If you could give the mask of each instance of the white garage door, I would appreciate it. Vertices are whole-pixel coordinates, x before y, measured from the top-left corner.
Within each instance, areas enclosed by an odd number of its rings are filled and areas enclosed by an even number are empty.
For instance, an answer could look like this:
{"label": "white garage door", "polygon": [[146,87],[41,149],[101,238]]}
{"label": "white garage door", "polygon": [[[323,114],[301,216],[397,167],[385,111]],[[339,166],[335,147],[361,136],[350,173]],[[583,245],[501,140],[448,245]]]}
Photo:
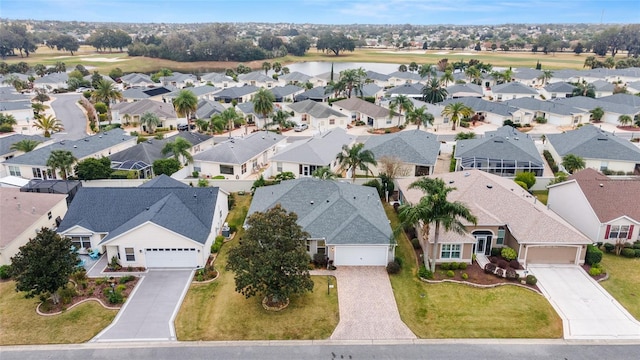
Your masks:
{"label": "white garage door", "polygon": [[335,253],[334,264],[337,266],[386,266],[388,262],[387,258],[388,246],[335,246]]}
{"label": "white garage door", "polygon": [[195,248],[146,248],[145,253],[146,263],[148,268],[195,268],[197,265],[197,252]]}

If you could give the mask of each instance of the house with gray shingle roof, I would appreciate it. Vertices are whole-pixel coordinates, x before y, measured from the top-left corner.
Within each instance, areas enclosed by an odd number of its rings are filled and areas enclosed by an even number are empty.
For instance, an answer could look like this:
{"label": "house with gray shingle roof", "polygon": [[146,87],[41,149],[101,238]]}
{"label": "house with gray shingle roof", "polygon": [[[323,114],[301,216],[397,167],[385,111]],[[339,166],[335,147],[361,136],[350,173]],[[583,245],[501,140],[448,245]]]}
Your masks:
{"label": "house with gray shingle roof", "polygon": [[262,71],[256,71],[245,74],[239,74],[237,78],[238,78],[238,83],[243,84],[246,86],[251,85],[249,86],[254,86],[266,88],[271,88],[280,84],[280,81],[268,76]]}
{"label": "house with gray shingle roof", "polygon": [[545,99],[552,100],[558,98],[564,98],[571,97],[575,88],[575,86],[566,82],[557,82],[555,83],[551,83],[547,85],[542,89],[540,91],[542,96],[544,94]]}
{"label": "house with gray shingle roof", "polygon": [[[383,164],[390,161],[395,163],[400,163],[400,168],[397,175],[399,177],[417,177],[432,174],[435,166],[440,149],[440,143],[435,135],[419,130],[407,130],[394,133],[372,136],[365,141],[363,149],[369,150],[373,153],[378,164],[377,168],[371,169],[375,176],[386,171]],[[385,158],[389,160],[381,160]]]}
{"label": "house with gray shingle roof", "polygon": [[271,175],[274,176],[283,172],[292,172],[297,178],[302,177],[310,177],[316,169],[327,167],[333,172],[337,172],[339,165],[336,159],[337,154],[341,152],[343,145],[351,146],[355,141],[355,137],[346,133],[345,129],[339,128],[335,128],[328,131],[306,139],[296,141],[283,148],[271,158]]}
{"label": "house with gray shingle roof", "polygon": [[312,79],[312,77],[306,74],[296,71],[285,74],[279,76],[279,80],[285,82],[286,84],[297,85],[303,85],[307,82],[310,82]]}
{"label": "house with gray shingle roof", "polygon": [[385,91],[385,95],[392,97],[399,95],[403,95],[412,98],[416,98],[418,99],[423,97],[422,90],[425,84],[419,83],[403,83]]}
{"label": "house with gray shingle roof", "polygon": [[[478,117],[479,120],[499,126],[502,126],[505,120],[509,120],[520,124],[530,123],[533,119],[533,112],[528,112],[517,107],[511,106],[507,103],[503,103],[488,101],[480,98],[466,97],[465,98],[451,99],[446,100],[436,105],[443,107],[451,103],[455,103],[460,102],[471,108]],[[442,117],[442,124],[449,124],[449,118],[445,116],[446,117]]]}
{"label": "house with gray shingle roof", "polygon": [[404,115],[398,117],[398,114],[389,110],[389,109],[372,103],[356,97],[337,101],[331,104],[331,107],[343,113],[355,122],[361,121],[374,129],[389,128],[396,126],[400,121],[400,124],[404,124]]}
{"label": "house with gray shingle roof", "polygon": [[[12,146],[17,143],[24,140],[30,140],[39,142],[38,147],[42,147],[51,144],[54,140],[50,138],[46,138],[42,136],[37,135],[9,134],[11,135],[0,136],[0,162],[7,160],[25,153],[11,149]],[[0,168],[0,178],[8,175],[15,175],[7,173],[5,168]]]}
{"label": "house with gray shingle roof", "polygon": [[157,85],[148,75],[140,73],[132,73],[124,75],[120,78],[122,82],[125,86],[136,87],[146,87],[154,85]]}
{"label": "house with gray shingle roof", "polygon": [[24,134],[36,134],[41,133],[41,130],[33,127],[34,113],[32,106],[32,102],[28,99],[21,100],[0,101],[0,114],[4,114],[6,116],[13,116],[17,123],[12,127],[14,132]]}
{"label": "house with gray shingle roof", "polygon": [[543,176],[544,168],[544,162],[532,139],[527,135],[510,126],[504,126],[494,131],[486,132],[483,138],[457,140],[454,155],[456,171],[466,171],[472,169],[477,169],[504,177],[512,177],[521,172],[531,172],[538,176]]}
{"label": "house with gray shingle roof", "polygon": [[70,151],[78,161],[80,161],[90,157],[95,158],[106,157],[113,153],[117,152],[135,145],[137,138],[125,134],[124,130],[120,129],[114,129],[109,131],[103,132],[77,140],[62,140],[9,159],[5,161],[1,164],[7,173],[16,173],[17,175],[26,179],[39,178],[47,179],[51,178],[55,179],[59,177],[59,174],[54,174],[47,165],[47,161],[52,151],[57,150],[63,150]]}
{"label": "house with gray shingle roof", "polygon": [[84,187],[79,190],[57,230],[61,236],[68,237],[81,248],[90,248],[98,251],[109,259],[116,258],[122,267],[169,268],[199,268],[204,267],[209,257],[212,243],[221,230],[228,211],[227,198],[228,194],[216,187],[189,187],[162,174],[160,180],[153,180],[145,185],[135,188],[124,187],[116,188]]}
{"label": "house with gray shingle roof", "polygon": [[539,78],[543,71],[539,70],[530,68],[514,68],[513,71],[513,80],[519,83],[528,87],[536,87],[542,84],[544,80],[539,79]]}
{"label": "house with gray shingle roof", "polygon": [[618,93],[620,94],[615,94],[608,96],[603,97],[598,100],[606,102],[622,105],[628,106],[640,109],[640,97],[636,96],[637,95]]}
{"label": "house with gray shingle roof", "polygon": [[219,88],[225,88],[239,85],[232,78],[224,74],[212,72],[213,73],[208,73],[201,76],[201,83],[207,84]]}
{"label": "house with gray shingle roof", "polygon": [[200,99],[197,106],[196,115],[195,113],[197,119],[203,119],[208,120],[213,116],[217,114],[221,113],[226,109],[224,105],[217,101],[204,99]]}
{"label": "house with gray shingle roof", "polygon": [[186,74],[178,72],[174,72],[169,76],[164,76],[159,78],[162,85],[167,87],[168,85],[176,87],[180,89],[187,87],[190,83],[193,86],[198,84],[198,79],[196,75],[190,74]]}
{"label": "house with gray shingle roof", "polygon": [[269,89],[274,96],[276,102],[294,102],[296,96],[304,92],[306,89],[296,85],[289,84],[282,86],[277,86]]}
{"label": "house with gray shingle roof", "polygon": [[203,86],[190,87],[173,91],[169,93],[163,95],[162,98],[164,102],[172,103],[173,99],[177,97],[182,90],[188,90],[195,95],[198,100],[205,99],[214,100],[215,96],[214,95],[222,89],[209,85],[201,85]]}
{"label": "house with gray shingle roof", "polygon": [[[478,258],[491,255],[491,248],[501,248],[507,246],[517,251],[517,261],[526,267],[529,264],[583,264],[587,245],[593,242],[552,211],[512,180],[478,170],[463,171],[429,176],[441,179],[447,186],[456,188],[448,194],[448,202],[461,201],[477,219],[477,225],[463,222],[468,233],[461,235],[454,232],[441,230],[436,255],[435,262],[464,262],[471,263],[474,255]],[[416,204],[425,194],[421,190],[408,188],[415,179],[399,179],[400,202]],[[429,233],[424,234],[422,226],[416,228],[425,255],[431,257],[434,240],[434,226],[429,226]]]}
{"label": "house with gray shingle roof", "polygon": [[50,92],[54,90],[65,89],[67,88],[67,82],[69,78],[67,73],[51,73],[39,78],[36,78],[33,84],[34,88],[41,89]]}
{"label": "house with gray shingle roof", "polygon": [[246,85],[242,86],[225,88],[214,95],[214,100],[226,103],[230,103],[235,100],[239,103],[250,101],[252,96],[260,89],[256,86],[250,85]]}
{"label": "house with gray shingle roof", "polygon": [[640,174],[640,149],[627,140],[621,138],[602,130],[594,125],[586,125],[577,129],[558,134],[548,134],[545,147],[551,154],[558,164],[562,164],[562,158],[568,154],[572,154],[583,158],[585,162],[585,168],[592,168],[601,171],[610,171]]}
{"label": "house with gray shingle roof", "polygon": [[367,97],[372,97],[377,101],[378,101],[383,97],[384,93],[384,87],[381,86],[374,83],[366,83],[368,84],[364,84],[361,88],[362,96],[366,98]]}
{"label": "house with gray shingle roof", "polygon": [[332,97],[332,93],[327,91],[327,86],[318,86],[303,92],[295,96],[294,99],[295,102],[299,102],[307,100],[310,100],[318,102],[327,102],[330,97]]}
{"label": "house with gray shingle roof", "polygon": [[546,119],[548,123],[558,126],[576,126],[579,124],[588,123],[590,116],[589,112],[579,108],[564,104],[560,101],[569,99],[560,99],[556,101],[544,101],[525,97],[503,102],[508,105],[525,111],[533,115],[529,123],[533,121],[537,118],[542,118]]}
{"label": "house with gray shingle roof", "polygon": [[[155,114],[162,121],[158,128],[168,128],[172,130],[177,128],[178,122],[178,116],[173,105],[174,104],[146,99],[130,103],[126,102],[119,103],[112,105],[110,109],[112,121],[114,123],[129,123],[134,122],[140,124],[141,117],[148,112]],[[141,124],[141,128],[146,131],[146,125]]]}
{"label": "house with gray shingle roof", "polygon": [[468,83],[470,84],[455,84],[447,87],[446,89],[448,94],[448,98],[453,98],[472,97],[483,98],[483,92],[482,87],[476,84]]}
{"label": "house with gray shingle roof", "polygon": [[215,145],[213,147],[194,156],[193,171],[197,171],[203,176],[208,177],[223,176],[228,179],[246,179],[259,172],[269,165],[271,157],[275,155],[286,143],[286,138],[273,132],[259,131],[240,138],[231,138]]}
{"label": "house with gray shingle roof", "polygon": [[311,128],[322,131],[336,127],[346,128],[351,121],[350,117],[326,104],[313,101],[314,100],[306,100],[285,105],[285,107],[294,112],[293,120],[299,123],[306,123]]}
{"label": "house with gray shingle roof", "polygon": [[324,254],[336,266],[385,266],[394,258],[395,246],[392,242],[393,234],[377,191],[373,188],[335,181],[306,178],[285,181],[277,185],[257,188],[248,212],[248,216],[256,212],[265,212],[278,204],[287,211],[296,213],[298,217],[297,223],[310,235],[306,242],[309,255]]}
{"label": "house with gray shingle roof", "polygon": [[607,81],[603,80],[597,80],[590,83],[594,86],[595,90],[595,98],[599,98],[612,95],[615,88],[615,85]]}
{"label": "house with gray shingle roof", "polygon": [[539,97],[539,93],[533,88],[522,84],[518,82],[511,82],[493,86],[489,94],[488,95],[494,97],[494,100],[499,102],[508,100],[524,98],[534,98]]}
{"label": "house with gray shingle roof", "polygon": [[[614,97],[618,95],[625,95],[623,94],[619,94],[611,96],[596,99],[588,97],[581,96],[559,99],[556,100],[557,103],[574,107],[588,112],[599,107],[605,112],[601,120],[607,123],[618,124],[618,120],[621,115],[628,115],[633,117],[640,113],[640,106],[632,106],[622,103],[615,102]],[[621,100],[623,98],[616,98]]]}
{"label": "house with gray shingle roof", "polygon": [[640,178],[610,178],[590,167],[570,175],[567,181],[549,186],[548,207],[591,239],[594,243],[599,242],[620,243],[633,242],[640,238],[640,209],[638,205],[640,190]]}
{"label": "house with gray shingle roof", "polygon": [[419,74],[407,71],[403,72],[399,71],[394,72],[389,74],[389,86],[396,86],[404,84],[413,84],[418,83],[425,80]]}
{"label": "house with gray shingle roof", "polygon": [[376,72],[375,71],[367,70],[366,73],[366,79],[370,81],[374,84],[379,86],[383,88],[389,86],[390,86],[390,80],[389,82],[390,76],[389,75]]}

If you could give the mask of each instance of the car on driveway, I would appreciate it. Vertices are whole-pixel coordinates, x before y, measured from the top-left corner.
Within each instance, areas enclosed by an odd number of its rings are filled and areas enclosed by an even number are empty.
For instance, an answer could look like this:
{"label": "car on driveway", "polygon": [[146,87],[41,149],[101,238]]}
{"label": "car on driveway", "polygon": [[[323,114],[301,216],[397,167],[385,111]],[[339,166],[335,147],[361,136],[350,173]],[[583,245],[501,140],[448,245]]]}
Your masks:
{"label": "car on driveway", "polygon": [[308,125],[304,123],[300,123],[302,124],[298,124],[294,127],[294,131],[297,132],[301,132],[307,129],[308,129]]}

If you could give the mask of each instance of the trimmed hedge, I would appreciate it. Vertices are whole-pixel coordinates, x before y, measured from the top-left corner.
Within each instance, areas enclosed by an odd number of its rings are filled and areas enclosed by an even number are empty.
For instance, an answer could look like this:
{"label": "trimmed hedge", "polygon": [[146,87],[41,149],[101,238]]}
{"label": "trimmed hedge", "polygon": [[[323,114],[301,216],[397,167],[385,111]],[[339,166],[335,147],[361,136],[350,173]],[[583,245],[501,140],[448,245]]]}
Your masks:
{"label": "trimmed hedge", "polygon": [[401,267],[399,263],[395,261],[390,261],[392,262],[389,262],[386,268],[388,274],[392,275],[400,272]]}
{"label": "trimmed hedge", "polygon": [[212,244],[211,249],[211,253],[218,253],[220,249],[223,244],[225,237],[221,235],[217,235],[219,236],[216,236],[214,244]]}
{"label": "trimmed hedge", "polygon": [[421,278],[428,279],[433,279],[433,273],[423,265],[419,270],[418,272],[418,276]]}
{"label": "trimmed hedge", "polygon": [[635,257],[635,250],[632,248],[625,248],[621,250],[621,255],[628,258],[632,258]]}
{"label": "trimmed hedge", "polygon": [[595,246],[591,244],[589,244],[588,246],[587,244],[587,249],[585,258],[585,262],[587,265],[591,265],[596,264],[601,262],[603,256],[603,252]]}
{"label": "trimmed hedge", "polygon": [[526,284],[534,286],[537,284],[537,278],[533,275],[527,275],[526,278]]}
{"label": "trimmed hedge", "polygon": [[517,258],[517,252],[513,249],[509,247],[503,247],[501,251],[501,255],[505,260],[509,261],[513,260]]}

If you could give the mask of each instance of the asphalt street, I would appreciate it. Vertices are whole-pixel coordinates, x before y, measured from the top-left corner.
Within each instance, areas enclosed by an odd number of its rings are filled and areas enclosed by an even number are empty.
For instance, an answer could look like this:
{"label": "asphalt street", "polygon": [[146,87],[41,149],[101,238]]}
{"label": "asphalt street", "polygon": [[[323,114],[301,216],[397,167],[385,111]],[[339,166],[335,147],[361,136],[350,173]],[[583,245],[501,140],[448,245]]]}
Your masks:
{"label": "asphalt street", "polygon": [[87,136],[86,131],[87,122],[85,114],[83,112],[77,104],[82,95],[75,93],[69,93],[65,94],[54,94],[55,100],[51,102],[51,107],[55,114],[55,117],[62,122],[64,129],[61,133],[54,134],[53,137],[59,140],[75,140],[83,138]]}

